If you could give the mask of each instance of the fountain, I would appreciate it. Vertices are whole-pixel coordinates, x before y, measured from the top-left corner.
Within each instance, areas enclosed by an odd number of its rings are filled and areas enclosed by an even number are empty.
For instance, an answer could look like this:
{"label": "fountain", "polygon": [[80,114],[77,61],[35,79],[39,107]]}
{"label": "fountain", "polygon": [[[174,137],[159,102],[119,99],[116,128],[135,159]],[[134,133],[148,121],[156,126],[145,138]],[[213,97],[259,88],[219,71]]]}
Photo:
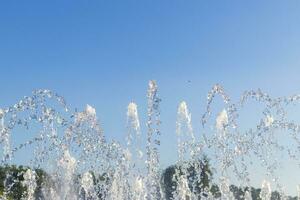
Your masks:
{"label": "fountain", "polygon": [[[142,133],[139,119],[138,106],[133,102],[129,103],[127,110],[127,134],[125,144],[117,141],[108,141],[101,128],[95,109],[89,105],[82,111],[72,111],[67,105],[62,97],[49,90],[35,90],[31,97],[25,97],[14,105],[7,108],[0,109],[0,143],[2,148],[0,198],[4,200],[16,199],[75,200],[163,200],[167,199],[182,200],[195,200],[202,199],[207,200],[260,199],[264,200],[275,199],[300,199],[300,187],[295,185],[295,192],[298,196],[292,197],[288,195],[277,171],[280,167],[280,160],[276,158],[276,153],[286,153],[286,158],[300,165],[299,157],[300,153],[300,126],[287,118],[287,107],[292,106],[300,101],[300,94],[288,97],[273,98],[259,90],[246,91],[238,102],[233,103],[220,84],[215,85],[208,94],[205,112],[201,120],[202,130],[197,133],[192,126],[192,116],[184,100],[178,105],[176,127],[178,159],[174,166],[162,171],[159,152],[160,140],[160,99],[158,95],[158,87],[155,81],[150,81],[147,94],[148,102],[147,106],[146,141],[145,147],[141,139]],[[251,99],[263,105],[263,116],[255,126],[249,129],[245,129],[239,126],[239,113],[242,109]],[[14,141],[14,133],[23,129],[37,133],[37,136],[17,145]],[[260,188],[253,188],[253,171],[250,166],[258,167],[265,170]],[[23,155],[27,148],[32,150],[26,167],[16,166],[18,154]],[[213,105],[214,99],[218,96],[222,98],[224,105],[213,118],[214,109]],[[285,145],[281,143],[278,135],[283,133],[292,141],[294,145]],[[258,162],[253,164],[253,158]]]}

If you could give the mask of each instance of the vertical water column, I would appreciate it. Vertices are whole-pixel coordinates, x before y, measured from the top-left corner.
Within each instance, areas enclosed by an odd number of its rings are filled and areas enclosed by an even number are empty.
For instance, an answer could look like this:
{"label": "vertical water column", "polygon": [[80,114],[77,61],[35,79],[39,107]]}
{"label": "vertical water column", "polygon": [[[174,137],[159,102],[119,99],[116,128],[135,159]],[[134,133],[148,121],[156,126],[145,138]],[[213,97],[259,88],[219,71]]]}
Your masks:
{"label": "vertical water column", "polygon": [[94,189],[94,183],[93,176],[90,172],[86,172],[82,175],[81,182],[81,186],[85,193],[85,199],[98,199],[97,196],[97,195]]}
{"label": "vertical water column", "polygon": [[300,200],[300,185],[297,185],[297,199]]}
{"label": "vertical water column", "polygon": [[[217,133],[217,138],[219,145],[215,145],[221,149],[219,149],[220,153],[219,158],[221,174],[222,177],[226,175],[226,162],[225,158],[227,149],[226,143],[227,137],[226,131],[227,133],[228,117],[227,112],[224,108],[218,115],[216,119],[216,128],[218,132]],[[228,178],[223,177],[226,179]]]}
{"label": "vertical water column", "polygon": [[76,159],[70,155],[69,151],[65,149],[61,158],[58,162],[58,166],[61,167],[62,178],[61,183],[62,181],[61,191],[60,195],[62,199],[67,200],[75,199],[76,197],[76,195],[74,195],[74,191],[72,191],[74,183],[73,182],[74,175],[76,167]]}
{"label": "vertical water column", "polygon": [[36,175],[35,171],[31,170],[32,169],[27,169],[27,170],[23,175],[24,180],[22,181],[22,185],[26,187],[27,188],[27,192],[25,196],[25,199],[28,200],[33,200],[35,199],[34,192],[35,194],[35,190],[37,186],[36,179]]}
{"label": "vertical water column", "polygon": [[181,102],[178,108],[177,115],[176,128],[176,132],[178,140],[178,161],[181,162],[191,159],[191,158],[195,152],[194,151],[193,146],[195,142],[195,138],[193,132],[191,121],[191,115],[188,109],[186,102],[182,101],[184,102]]}
{"label": "vertical water column", "polygon": [[217,147],[219,148],[219,158],[221,175],[220,180],[220,189],[221,195],[223,200],[229,200],[233,198],[233,195],[230,190],[229,185],[230,185],[227,173],[228,162],[227,159],[230,155],[227,155],[228,151],[227,140],[227,135],[228,117],[227,112],[224,108],[219,114],[216,119],[216,126],[218,133],[218,138],[217,136],[218,143]]}
{"label": "vertical water column", "polygon": [[10,157],[11,152],[10,145],[10,135],[9,131],[5,126],[4,120],[5,118],[5,111],[2,109],[0,109],[0,142],[3,143],[3,161],[8,160]]}
{"label": "vertical water column", "polygon": [[245,191],[244,198],[246,200],[252,200],[252,198],[251,191],[247,191],[249,190]]}
{"label": "vertical water column", "polygon": [[176,168],[175,173],[173,178],[177,181],[177,185],[176,190],[173,195],[175,199],[192,199],[192,193],[189,187],[188,176],[188,168],[193,162],[192,158],[194,153],[194,148],[195,139],[191,123],[191,115],[189,112],[186,102],[183,101],[179,104],[177,113],[176,130],[177,137],[178,143],[178,164],[177,162],[178,167]]}
{"label": "vertical water column", "polygon": [[271,192],[272,194],[270,183],[268,181],[264,180],[262,183],[260,195],[260,198],[263,200],[270,200],[271,198]]}
{"label": "vertical water column", "polygon": [[141,138],[140,125],[138,113],[137,106],[135,103],[131,102],[128,106],[127,111],[127,127],[128,131],[127,138],[127,149],[129,152],[131,161],[135,168],[141,167],[138,162],[140,161],[143,156],[143,153],[140,146],[141,144]]}
{"label": "vertical water column", "polygon": [[126,148],[127,153],[126,160],[128,163],[128,177],[130,185],[132,188],[131,195],[132,199],[138,199],[142,200],[146,198],[144,183],[144,179],[141,172],[142,168],[142,164],[143,153],[141,149],[141,137],[140,124],[137,106],[135,103],[132,102],[128,105],[127,110],[127,127],[128,131],[127,140],[127,150]]}
{"label": "vertical water column", "polygon": [[152,200],[156,200],[161,199],[162,195],[161,191],[160,182],[159,163],[158,146],[161,144],[159,139],[160,133],[159,128],[160,122],[159,115],[160,117],[159,104],[161,100],[158,98],[157,91],[157,83],[153,80],[149,82],[148,95],[147,93],[148,101],[148,107],[147,111],[148,115],[147,126],[148,130],[147,135],[147,147],[146,145],[147,157],[146,163],[147,165],[147,182],[146,186],[147,190],[147,199]]}

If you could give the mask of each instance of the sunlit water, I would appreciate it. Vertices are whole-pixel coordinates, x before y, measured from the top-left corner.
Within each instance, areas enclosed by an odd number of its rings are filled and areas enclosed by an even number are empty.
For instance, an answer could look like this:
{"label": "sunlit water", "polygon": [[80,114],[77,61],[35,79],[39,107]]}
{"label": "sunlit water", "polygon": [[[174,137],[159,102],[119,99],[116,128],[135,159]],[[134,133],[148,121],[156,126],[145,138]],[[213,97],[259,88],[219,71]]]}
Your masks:
{"label": "sunlit water", "polygon": [[[107,141],[99,123],[95,109],[89,105],[82,111],[70,111],[62,97],[48,90],[40,90],[34,91],[32,97],[26,97],[11,107],[0,109],[0,135],[2,150],[2,165],[14,163],[15,154],[33,146],[33,153],[31,161],[26,164],[31,168],[22,173],[23,178],[22,185],[27,188],[22,198],[30,200],[35,199],[35,192],[37,188],[37,175],[34,169],[43,168],[48,173],[47,180],[42,186],[43,199],[53,200],[99,199],[116,200],[153,200],[166,199],[163,184],[161,180],[162,169],[160,163],[160,154],[159,150],[160,142],[160,99],[158,95],[158,87],[155,81],[150,81],[147,96],[148,100],[147,113],[146,133],[141,133],[141,125],[139,120],[138,107],[134,102],[129,103],[127,114],[127,135],[124,143],[116,141]],[[290,160],[294,161],[299,164],[300,148],[299,125],[287,120],[285,107],[300,101],[300,95],[280,98],[273,98],[259,90],[247,91],[242,95],[240,101],[233,103],[220,85],[215,85],[208,94],[206,110],[201,120],[203,127],[209,127],[207,131],[203,131],[199,140],[195,135],[192,125],[192,118],[186,102],[181,102],[178,106],[176,126],[177,144],[177,165],[182,167],[175,170],[173,180],[178,183],[172,194],[174,199],[178,200],[211,199],[236,199],[229,187],[233,183],[244,191],[240,199],[252,199],[251,193],[247,189],[252,183],[253,171],[249,169],[253,155],[258,160],[261,167],[265,169],[265,179],[261,179],[261,190],[259,195],[262,200],[267,200],[271,198],[272,189],[279,191],[281,199],[286,199],[285,188],[276,172],[281,163],[276,159],[276,152],[286,152]],[[239,111],[251,99],[264,104],[263,117],[257,125],[245,131],[240,129],[238,123]],[[206,155],[211,162],[213,169],[216,173],[210,184],[200,192],[194,192],[197,185],[201,180],[201,167],[196,163]],[[24,127],[30,131],[37,132],[36,137],[21,144],[15,145],[11,139],[12,132],[20,127]],[[291,138],[296,145],[295,147],[280,144],[275,130],[286,131],[287,137]],[[224,102],[224,106],[212,120],[212,112],[213,102],[216,96],[220,96]],[[5,200],[13,184],[5,181],[5,190],[1,198]],[[211,192],[212,183],[217,185],[220,191],[219,197],[214,196]],[[194,167],[196,174],[193,180],[189,179],[189,167]],[[146,134],[146,147],[142,145],[141,134]],[[300,198],[299,186],[295,185],[295,190]],[[11,176],[7,173],[7,180]]]}

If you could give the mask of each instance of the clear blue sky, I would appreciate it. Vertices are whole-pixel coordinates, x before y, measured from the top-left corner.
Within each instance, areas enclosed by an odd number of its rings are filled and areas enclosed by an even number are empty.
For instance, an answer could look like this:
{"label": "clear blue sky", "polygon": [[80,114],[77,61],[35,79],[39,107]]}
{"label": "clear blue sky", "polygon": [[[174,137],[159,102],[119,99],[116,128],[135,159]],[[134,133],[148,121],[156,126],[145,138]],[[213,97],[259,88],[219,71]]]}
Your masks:
{"label": "clear blue sky", "polygon": [[300,93],[300,1],[295,0],[283,1],[279,0],[253,1],[230,0],[226,1],[205,0],[186,1],[174,0],[130,1],[126,0],[112,1],[91,0],[87,1],[64,1],[60,0],[44,1],[7,1],[0,1],[0,107],[5,107],[14,103],[25,95],[30,95],[32,90],[39,88],[48,88],[64,96],[71,107],[82,109],[87,103],[95,107],[107,137],[121,140],[124,136],[126,117],[126,106],[131,100],[138,103],[141,118],[144,125],[146,107],[146,93],[148,80],[153,79],[157,80],[162,101],[162,159],[165,165],[175,161],[174,144],[177,140],[173,137],[175,130],[176,109],[180,100],[186,100],[193,114],[194,127],[199,127],[201,114],[204,112],[207,92],[214,83],[221,83],[232,97],[236,98],[245,90],[259,87],[273,95],[278,96]]}

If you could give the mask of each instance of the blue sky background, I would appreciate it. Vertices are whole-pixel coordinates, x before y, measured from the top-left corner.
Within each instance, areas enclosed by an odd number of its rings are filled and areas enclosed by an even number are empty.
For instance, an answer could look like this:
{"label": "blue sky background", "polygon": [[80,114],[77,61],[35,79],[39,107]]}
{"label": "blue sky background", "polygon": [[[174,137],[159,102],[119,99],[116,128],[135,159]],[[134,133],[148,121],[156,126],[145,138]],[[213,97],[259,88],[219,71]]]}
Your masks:
{"label": "blue sky background", "polygon": [[[132,0],[112,1],[91,0],[87,1],[63,1],[59,0],[47,1],[30,1],[0,1],[0,107],[6,107],[16,102],[25,95],[30,95],[32,90],[39,88],[48,88],[64,96],[71,107],[83,109],[87,103],[95,107],[107,137],[120,140],[124,138],[126,118],[126,107],[130,101],[135,101],[139,106],[142,125],[146,122],[146,93],[148,81],[154,79],[158,81],[162,111],[162,162],[165,166],[175,161],[175,123],[177,106],[181,100],[186,100],[192,113],[194,126],[199,128],[201,115],[205,110],[206,94],[215,83],[221,83],[234,100],[245,90],[260,88],[275,96],[289,95],[300,92],[300,11],[300,1],[293,0],[287,1],[274,0],[258,1],[240,1],[236,0],[220,1],[183,1],[169,0],[136,1]],[[196,134],[201,134],[199,129]]]}

